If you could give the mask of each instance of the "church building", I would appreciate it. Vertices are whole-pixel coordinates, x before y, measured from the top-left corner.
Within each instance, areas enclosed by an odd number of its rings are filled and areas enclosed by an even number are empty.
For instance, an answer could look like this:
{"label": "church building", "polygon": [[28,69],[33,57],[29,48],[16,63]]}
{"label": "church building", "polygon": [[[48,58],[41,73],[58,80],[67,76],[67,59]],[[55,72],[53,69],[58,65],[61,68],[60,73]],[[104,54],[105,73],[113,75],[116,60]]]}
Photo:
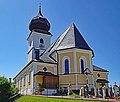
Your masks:
{"label": "church building", "polygon": [[70,84],[70,90],[78,90],[82,87],[87,84],[89,86],[89,90],[90,89],[95,87],[98,88],[102,85],[108,85],[108,71],[102,68],[93,65],[92,60],[94,56],[94,52],[93,50],[87,43],[78,29],[74,23],[69,26],[51,45],[51,37],[55,35],[53,33],[53,35],[49,32],[50,28],[50,24],[48,20],[43,15],[40,8],[37,16],[34,17],[31,21],[29,25],[30,34],[29,34],[27,39],[28,43],[28,53],[27,51],[28,58],[28,62],[14,78],[14,82],[16,86],[21,94],[28,95],[35,94],[38,90],[38,85],[41,84],[45,89],[42,94],[52,94],[56,93],[57,89],[67,89]]}

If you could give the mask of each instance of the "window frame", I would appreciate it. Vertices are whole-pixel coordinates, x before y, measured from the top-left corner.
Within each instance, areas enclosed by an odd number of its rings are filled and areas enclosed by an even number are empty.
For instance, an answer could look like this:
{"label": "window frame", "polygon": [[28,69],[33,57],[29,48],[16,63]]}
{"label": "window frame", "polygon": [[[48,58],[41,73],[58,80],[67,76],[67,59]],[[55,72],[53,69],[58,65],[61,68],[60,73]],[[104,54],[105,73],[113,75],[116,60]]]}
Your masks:
{"label": "window frame", "polygon": [[70,75],[70,58],[68,56],[64,56],[62,59],[62,74],[65,74],[65,60],[68,59],[69,71],[68,75],[69,73]]}
{"label": "window frame", "polygon": [[64,62],[65,64],[65,74],[69,74],[69,60],[67,59],[66,58]]}
{"label": "window frame", "polygon": [[81,60],[83,60],[84,70],[87,68],[87,60],[85,56],[81,56],[79,61],[80,65],[80,73],[83,74],[84,74],[82,71],[81,64]]}
{"label": "window frame", "polygon": [[31,71],[29,71],[29,73],[28,77],[29,75],[28,79],[28,83],[30,86],[31,82]]}
{"label": "window frame", "polygon": [[40,42],[40,44],[44,44],[44,41],[41,37]]}

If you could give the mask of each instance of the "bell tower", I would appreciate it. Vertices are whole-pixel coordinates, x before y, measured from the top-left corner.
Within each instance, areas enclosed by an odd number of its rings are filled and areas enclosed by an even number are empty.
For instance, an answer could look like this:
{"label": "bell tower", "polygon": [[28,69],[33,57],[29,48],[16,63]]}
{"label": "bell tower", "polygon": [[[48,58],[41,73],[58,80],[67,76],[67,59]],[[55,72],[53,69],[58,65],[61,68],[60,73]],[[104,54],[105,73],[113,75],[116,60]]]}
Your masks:
{"label": "bell tower", "polygon": [[50,45],[52,34],[49,32],[50,28],[50,24],[48,20],[42,15],[41,9],[41,5],[40,5],[38,14],[30,21],[29,27],[30,33],[27,39],[28,41],[28,54],[27,52],[28,56],[28,62],[30,62],[32,60],[39,60],[39,57]]}

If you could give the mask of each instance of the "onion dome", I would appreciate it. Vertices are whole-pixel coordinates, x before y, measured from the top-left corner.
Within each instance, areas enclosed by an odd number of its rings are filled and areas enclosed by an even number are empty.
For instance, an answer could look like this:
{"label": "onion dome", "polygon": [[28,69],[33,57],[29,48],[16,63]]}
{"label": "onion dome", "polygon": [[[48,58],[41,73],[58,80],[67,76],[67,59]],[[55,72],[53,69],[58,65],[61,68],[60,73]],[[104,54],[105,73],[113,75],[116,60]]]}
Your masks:
{"label": "onion dome", "polygon": [[43,16],[41,12],[41,7],[40,5],[38,15],[32,19],[29,25],[29,29],[30,31],[35,30],[43,30],[48,32],[50,28],[50,24],[46,18],[44,17]]}

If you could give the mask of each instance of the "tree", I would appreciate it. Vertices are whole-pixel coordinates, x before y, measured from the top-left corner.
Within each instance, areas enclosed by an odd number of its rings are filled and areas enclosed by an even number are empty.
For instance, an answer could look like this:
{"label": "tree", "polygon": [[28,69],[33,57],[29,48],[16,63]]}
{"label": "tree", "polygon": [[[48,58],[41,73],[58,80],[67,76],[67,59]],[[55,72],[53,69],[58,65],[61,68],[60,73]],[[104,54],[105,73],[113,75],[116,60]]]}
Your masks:
{"label": "tree", "polygon": [[16,89],[12,83],[8,81],[8,79],[4,77],[0,77],[0,102],[8,102],[8,100],[10,97],[18,92],[17,89],[17,87]]}

